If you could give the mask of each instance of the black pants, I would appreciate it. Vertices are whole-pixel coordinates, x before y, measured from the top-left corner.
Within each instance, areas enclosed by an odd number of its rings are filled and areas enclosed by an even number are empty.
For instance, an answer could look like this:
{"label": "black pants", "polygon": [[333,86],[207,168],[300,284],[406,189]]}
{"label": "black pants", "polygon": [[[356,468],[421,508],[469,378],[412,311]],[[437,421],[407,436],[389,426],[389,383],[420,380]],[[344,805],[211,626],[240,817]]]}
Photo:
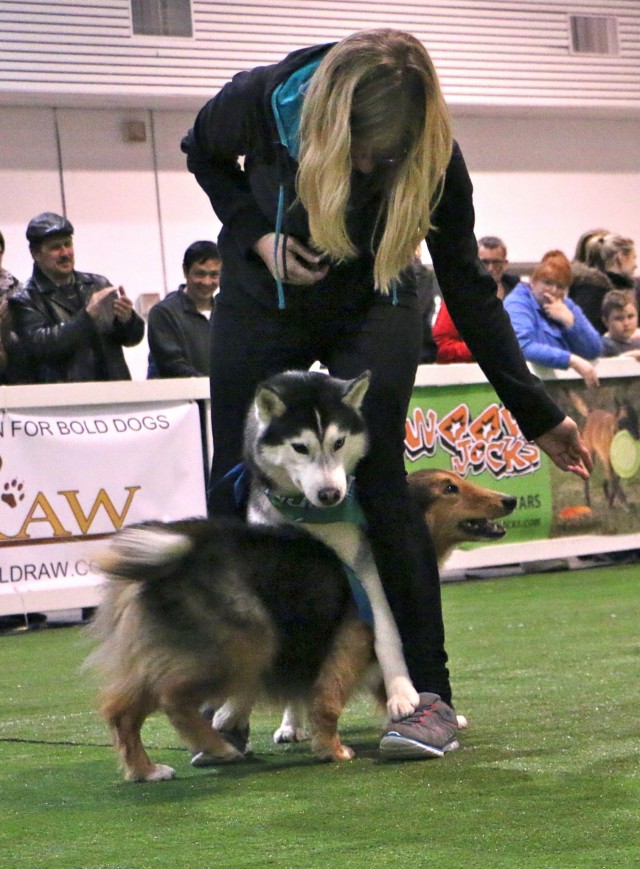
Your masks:
{"label": "black pants", "polygon": [[434,548],[419,512],[408,496],[404,463],[404,442],[406,417],[421,349],[422,325],[416,296],[401,293],[396,306],[388,299],[377,298],[366,311],[355,312],[314,309],[312,316],[309,311],[238,311],[219,299],[213,320],[211,358],[211,409],[214,451],[208,512],[215,514],[233,511],[229,487],[216,484],[241,460],[243,423],[258,382],[286,369],[305,369],[318,359],[335,377],[350,379],[368,369],[373,376],[363,406],[370,436],[370,452],[356,467],[356,491],[369,525],[375,559],[401,638],[409,671],[417,691],[433,691],[450,703],[451,695],[444,636],[438,568]]}

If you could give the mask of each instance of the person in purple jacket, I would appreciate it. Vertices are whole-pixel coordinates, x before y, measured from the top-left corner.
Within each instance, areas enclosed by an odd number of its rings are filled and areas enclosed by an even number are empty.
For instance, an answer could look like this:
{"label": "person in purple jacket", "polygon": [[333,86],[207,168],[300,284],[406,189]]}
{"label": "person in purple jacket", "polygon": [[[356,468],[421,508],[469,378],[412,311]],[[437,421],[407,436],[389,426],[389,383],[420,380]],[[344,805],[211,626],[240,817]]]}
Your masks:
{"label": "person in purple jacket", "polygon": [[370,436],[370,451],[356,469],[356,492],[367,521],[376,563],[401,636],[408,670],[423,703],[408,720],[390,726],[384,742],[395,732],[399,756],[439,757],[458,745],[445,647],[437,561],[427,530],[408,492],[404,462],[406,416],[422,348],[421,310],[411,266],[418,245],[426,239],[446,306],[477,361],[527,437],[535,440],[561,468],[587,477],[591,461],[575,423],[559,409],[527,367],[491,277],[477,258],[471,183],[459,146],[452,139],[450,120],[431,58],[420,41],[406,32],[384,29],[357,32],[342,41],[294,51],[279,63],[239,73],[203,107],[182,143],[189,169],[208,196],[223,227],[217,240],[223,264],[212,328],[210,377],[214,450],[209,497],[210,513],[233,512],[233,486],[224,480],[241,458],[243,422],[258,383],[272,374],[321,362],[333,376],[350,379],[369,369],[372,381],[363,406]]}
{"label": "person in purple jacket", "polygon": [[557,249],[547,253],[531,275],[529,284],[519,283],[505,300],[504,304],[525,357],[530,362],[550,368],[565,369],[571,368],[581,375],[588,387],[598,387],[599,381],[593,361],[603,354],[602,339],[581,308],[567,296],[571,280],[571,265],[565,254]]}

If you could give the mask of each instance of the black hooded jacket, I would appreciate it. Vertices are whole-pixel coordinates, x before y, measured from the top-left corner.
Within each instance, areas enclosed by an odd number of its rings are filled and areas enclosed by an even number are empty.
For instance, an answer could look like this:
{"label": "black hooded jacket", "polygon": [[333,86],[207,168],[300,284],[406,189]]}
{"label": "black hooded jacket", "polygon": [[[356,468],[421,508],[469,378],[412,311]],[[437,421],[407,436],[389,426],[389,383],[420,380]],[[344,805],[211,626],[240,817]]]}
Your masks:
{"label": "black hooded jacket", "polygon": [[[193,127],[182,141],[188,167],[206,193],[223,227],[218,241],[223,263],[218,301],[250,312],[256,305],[274,310],[278,304],[274,278],[252,247],[259,238],[276,230],[279,190],[284,189],[285,204],[282,231],[309,243],[307,215],[295,195],[296,161],[281,142],[271,103],[273,90],[303,66],[323,55],[331,46],[325,45],[293,52],[280,63],[238,73],[199,113]],[[471,183],[461,151],[455,142],[442,194],[432,219],[435,227],[425,238],[441,290],[456,326],[504,404],[517,418],[526,437],[534,438],[556,425],[565,417],[527,367],[508,318],[496,294],[495,283],[477,258]],[[374,178],[354,172],[346,228],[359,253],[355,259],[332,266],[326,278],[311,287],[285,284],[286,311],[309,316],[316,304],[335,308],[336,314],[370,306],[374,299],[373,263],[376,239],[374,230],[380,206],[380,190]],[[409,279],[404,288],[415,292]]]}

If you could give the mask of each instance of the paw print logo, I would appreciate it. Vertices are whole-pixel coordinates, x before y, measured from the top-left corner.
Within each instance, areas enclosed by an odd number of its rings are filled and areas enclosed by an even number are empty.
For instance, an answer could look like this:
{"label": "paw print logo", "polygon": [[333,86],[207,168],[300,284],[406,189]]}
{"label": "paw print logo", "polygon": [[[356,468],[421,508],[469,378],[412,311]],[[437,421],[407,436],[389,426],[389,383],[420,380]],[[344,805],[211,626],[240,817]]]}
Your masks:
{"label": "paw print logo", "polygon": [[18,503],[24,499],[25,495],[23,490],[24,486],[23,482],[18,483],[17,478],[4,484],[2,496],[0,496],[0,500],[12,508],[16,507]]}

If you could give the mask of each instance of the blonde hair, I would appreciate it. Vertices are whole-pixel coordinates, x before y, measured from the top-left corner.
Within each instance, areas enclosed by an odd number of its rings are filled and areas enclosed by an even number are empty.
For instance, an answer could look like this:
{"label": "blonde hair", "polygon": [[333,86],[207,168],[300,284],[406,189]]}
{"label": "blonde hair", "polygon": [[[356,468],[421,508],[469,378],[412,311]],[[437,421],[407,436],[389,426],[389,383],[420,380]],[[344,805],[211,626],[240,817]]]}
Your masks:
{"label": "blonde hair", "polygon": [[618,264],[617,258],[619,254],[628,255],[633,251],[635,246],[633,240],[617,234],[606,234],[608,235],[592,237],[587,246],[587,264],[603,271],[615,271]]}
{"label": "blonde hair", "polygon": [[601,229],[593,229],[585,231],[579,238],[576,247],[574,255],[574,260],[578,262],[587,263],[588,255],[588,249],[589,245],[594,238],[606,236],[609,232],[608,230],[600,228]]}
{"label": "blonde hair", "polygon": [[347,232],[345,217],[350,191],[352,140],[363,141],[381,153],[401,153],[401,158],[391,171],[375,230],[385,221],[375,258],[374,277],[375,288],[387,294],[403,269],[411,263],[416,248],[432,227],[431,216],[441,194],[446,169],[451,156],[452,138],[449,116],[432,61],[423,45],[412,35],[398,30],[383,29],[358,32],[330,48],[313,76],[304,100],[300,128],[300,152],[296,191],[309,216],[311,239],[319,251],[337,261],[352,259],[358,254]]}

